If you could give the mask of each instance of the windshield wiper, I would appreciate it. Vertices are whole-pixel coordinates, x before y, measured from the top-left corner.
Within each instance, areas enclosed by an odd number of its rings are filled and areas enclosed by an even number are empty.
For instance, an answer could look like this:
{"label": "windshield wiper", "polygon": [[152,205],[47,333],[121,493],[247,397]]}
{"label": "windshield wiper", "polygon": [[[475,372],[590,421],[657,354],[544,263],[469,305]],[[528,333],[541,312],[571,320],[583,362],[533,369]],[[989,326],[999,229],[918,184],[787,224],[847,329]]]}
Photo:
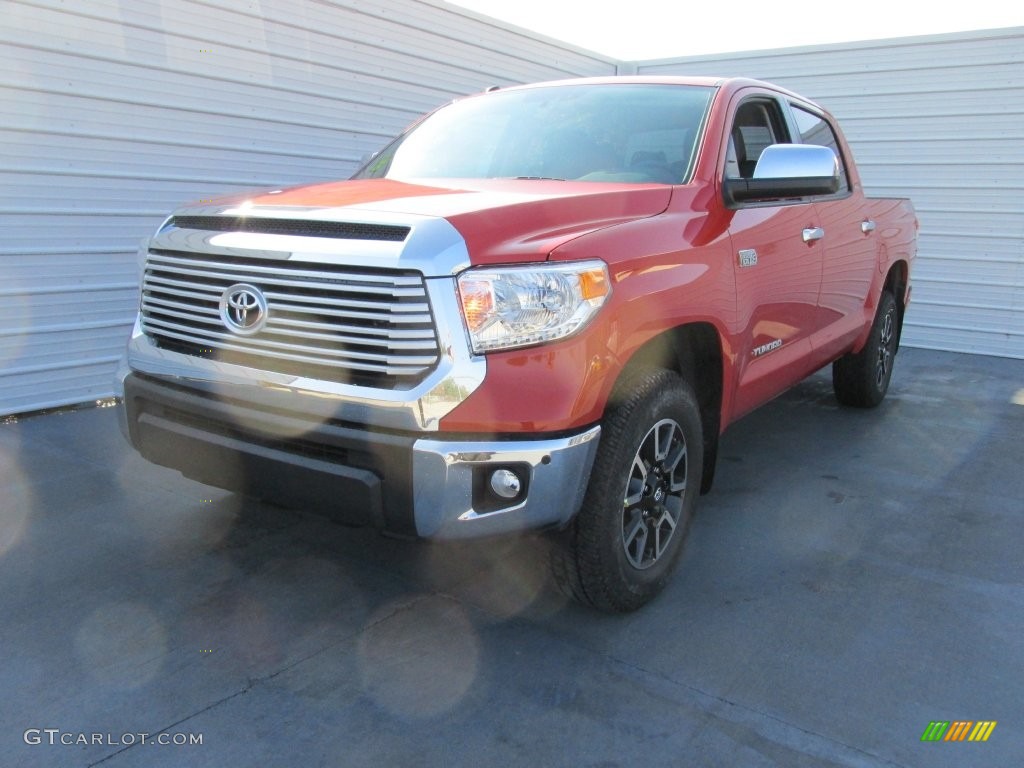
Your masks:
{"label": "windshield wiper", "polygon": [[567,179],[555,177],[535,176],[516,176],[511,178],[518,180],[549,180],[564,181]]}

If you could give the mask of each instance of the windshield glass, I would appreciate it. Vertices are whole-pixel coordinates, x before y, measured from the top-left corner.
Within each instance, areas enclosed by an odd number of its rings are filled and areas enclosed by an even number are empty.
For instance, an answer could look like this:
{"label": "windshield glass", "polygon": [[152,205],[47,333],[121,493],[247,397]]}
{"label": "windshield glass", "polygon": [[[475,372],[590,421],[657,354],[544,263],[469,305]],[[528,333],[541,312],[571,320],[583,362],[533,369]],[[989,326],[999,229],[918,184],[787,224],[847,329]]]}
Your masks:
{"label": "windshield glass", "polygon": [[683,183],[689,181],[695,150],[714,89],[705,87],[662,84],[615,84],[563,85],[491,93],[461,100],[438,110],[388,146],[354,177],[414,180],[437,178],[533,178],[628,183]]}

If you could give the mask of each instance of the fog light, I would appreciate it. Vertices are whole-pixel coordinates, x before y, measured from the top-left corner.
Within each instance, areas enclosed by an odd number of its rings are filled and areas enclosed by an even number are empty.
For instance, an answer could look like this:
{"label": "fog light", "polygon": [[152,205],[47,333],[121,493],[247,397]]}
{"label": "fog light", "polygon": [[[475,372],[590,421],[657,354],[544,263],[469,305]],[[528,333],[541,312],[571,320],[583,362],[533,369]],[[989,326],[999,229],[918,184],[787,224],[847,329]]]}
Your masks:
{"label": "fog light", "polygon": [[507,469],[499,469],[492,473],[490,480],[490,488],[494,494],[504,499],[514,499],[519,495],[522,486],[519,477],[513,472]]}

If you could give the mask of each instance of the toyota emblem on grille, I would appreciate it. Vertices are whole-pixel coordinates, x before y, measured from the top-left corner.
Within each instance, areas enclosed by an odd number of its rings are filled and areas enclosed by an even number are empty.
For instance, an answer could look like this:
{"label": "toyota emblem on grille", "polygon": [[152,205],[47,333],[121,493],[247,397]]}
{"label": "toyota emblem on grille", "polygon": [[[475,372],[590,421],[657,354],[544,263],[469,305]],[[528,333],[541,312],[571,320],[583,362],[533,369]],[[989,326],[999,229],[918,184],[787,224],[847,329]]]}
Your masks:
{"label": "toyota emblem on grille", "polygon": [[257,333],[266,324],[268,313],[268,307],[266,299],[260,289],[250,284],[234,284],[223,291],[220,301],[220,315],[223,323],[230,330],[241,335],[251,335]]}

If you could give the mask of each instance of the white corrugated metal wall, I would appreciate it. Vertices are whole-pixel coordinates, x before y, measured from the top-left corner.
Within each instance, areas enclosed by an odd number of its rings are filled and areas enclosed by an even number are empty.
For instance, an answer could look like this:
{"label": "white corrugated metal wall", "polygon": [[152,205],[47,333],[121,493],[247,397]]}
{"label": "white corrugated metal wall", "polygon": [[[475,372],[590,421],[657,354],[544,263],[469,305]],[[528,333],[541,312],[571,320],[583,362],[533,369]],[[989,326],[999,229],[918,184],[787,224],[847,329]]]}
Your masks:
{"label": "white corrugated metal wall", "polygon": [[[250,0],[96,0],[71,4],[59,0],[3,0],[0,28],[0,398],[0,415],[84,401],[111,394],[112,372],[134,313],[137,287],[136,246],[177,203],[244,189],[346,177],[364,154],[377,148],[419,114],[455,96],[490,85],[616,72],[616,62],[434,0]],[[623,64],[620,71],[754,76],[774,81],[819,100],[838,115],[854,148],[869,194],[912,196],[922,219],[921,251],[904,342],[913,345],[1024,358],[1024,208],[1018,203],[1024,184],[1024,29],[1017,29]]]}
{"label": "white corrugated metal wall", "polygon": [[377,149],[418,115],[453,98],[492,85],[615,72],[615,61],[531,34],[435,0],[212,0],[203,3],[190,0],[0,0],[0,293],[0,415],[91,400],[112,394],[114,366],[125,342],[137,301],[136,246],[179,203],[246,189],[347,177],[364,154]]}
{"label": "white corrugated metal wall", "polygon": [[700,74],[748,76],[775,82],[820,102],[837,116],[850,142],[868,194],[912,197],[922,223],[912,305],[907,317],[903,342],[911,346],[1024,358],[1024,46],[1024,28],[1000,30],[643,62],[635,65],[640,74]]}

